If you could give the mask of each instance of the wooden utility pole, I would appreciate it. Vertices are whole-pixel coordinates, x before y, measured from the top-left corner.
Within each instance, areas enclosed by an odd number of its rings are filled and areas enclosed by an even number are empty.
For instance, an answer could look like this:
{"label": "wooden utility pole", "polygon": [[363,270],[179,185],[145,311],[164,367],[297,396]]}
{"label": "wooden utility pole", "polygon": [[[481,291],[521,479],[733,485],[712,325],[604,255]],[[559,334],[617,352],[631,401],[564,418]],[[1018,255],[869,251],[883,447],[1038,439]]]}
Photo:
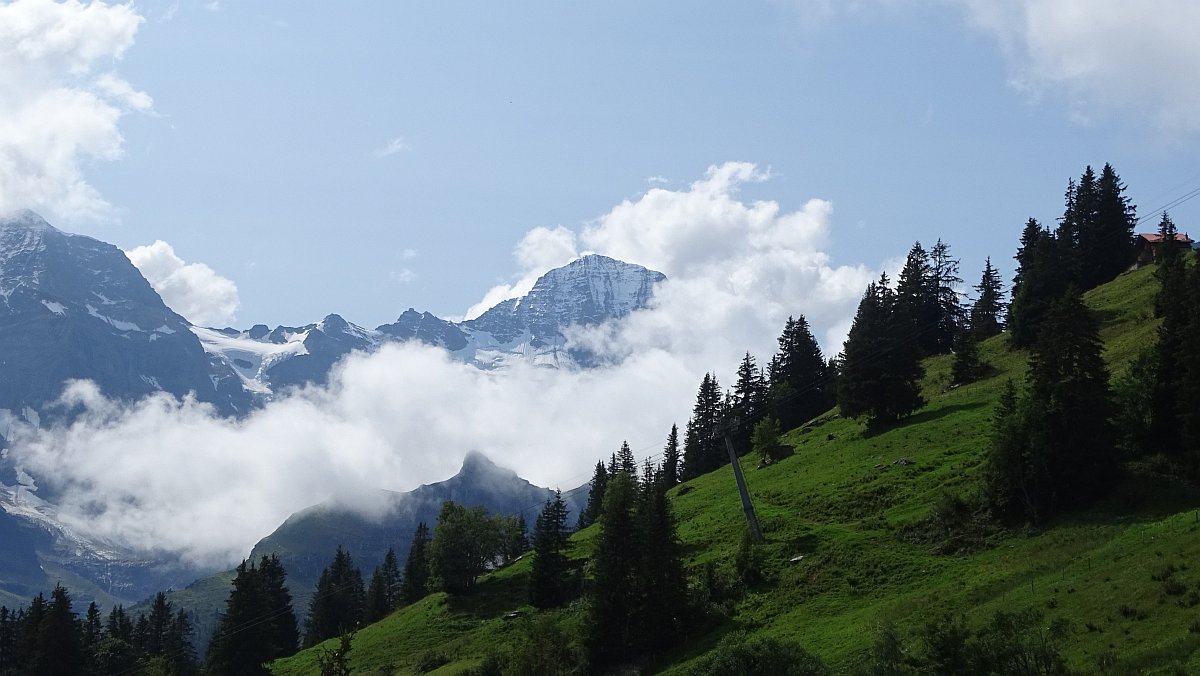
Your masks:
{"label": "wooden utility pole", "polygon": [[724,436],[725,445],[735,477],[740,495],[744,513],[751,533],[757,543],[763,542],[764,538],[741,470],[739,460],[727,431]]}

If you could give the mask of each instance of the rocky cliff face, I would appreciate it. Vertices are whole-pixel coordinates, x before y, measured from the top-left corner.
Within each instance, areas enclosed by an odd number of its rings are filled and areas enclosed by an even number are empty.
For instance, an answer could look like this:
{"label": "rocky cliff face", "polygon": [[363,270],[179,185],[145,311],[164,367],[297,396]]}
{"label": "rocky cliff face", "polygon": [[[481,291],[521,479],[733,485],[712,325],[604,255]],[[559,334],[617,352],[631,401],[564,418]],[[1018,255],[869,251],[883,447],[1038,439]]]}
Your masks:
{"label": "rocky cliff face", "polygon": [[186,321],[167,307],[125,255],[116,247],[88,237],[62,233],[31,211],[0,219],[0,407],[33,422],[63,413],[47,407],[60,396],[65,380],[88,379],[95,381],[107,396],[132,400],[160,390],[179,396],[192,392],[225,414],[245,413],[251,406],[251,399],[234,373],[221,362],[212,363]]}

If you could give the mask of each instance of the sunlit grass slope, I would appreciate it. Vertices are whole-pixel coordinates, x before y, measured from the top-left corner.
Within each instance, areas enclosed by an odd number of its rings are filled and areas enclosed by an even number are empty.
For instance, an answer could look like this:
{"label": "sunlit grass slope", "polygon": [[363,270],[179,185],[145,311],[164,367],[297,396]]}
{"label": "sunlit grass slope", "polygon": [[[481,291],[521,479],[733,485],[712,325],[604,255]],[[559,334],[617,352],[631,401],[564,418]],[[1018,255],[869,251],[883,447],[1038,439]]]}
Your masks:
{"label": "sunlit grass slope", "polygon": [[[1002,336],[984,343],[980,353],[995,369],[987,379],[961,387],[949,388],[950,356],[927,360],[924,390],[928,405],[898,427],[867,437],[861,423],[831,415],[784,435],[796,452],[776,465],[756,469],[751,457],[742,461],[767,541],[762,547],[765,581],[749,588],[726,621],[647,666],[671,674],[705,652],[725,632],[739,628],[801,643],[840,673],[867,654],[879,626],[889,622],[907,637],[940,612],[961,614],[969,624],[980,625],[997,610],[1040,609],[1047,619],[1066,618],[1074,628],[1063,647],[1073,667],[1090,673],[1103,655],[1118,655],[1123,673],[1167,671],[1174,665],[1200,674],[1200,517],[1195,496],[1145,472],[1134,472],[1109,499],[1089,510],[1062,516],[1043,529],[1017,532],[980,529],[966,553],[953,554],[924,524],[945,493],[968,495],[977,490],[993,409],[1006,380],[1024,378],[1026,354],[1009,351]],[[437,594],[357,633],[350,662],[358,673],[415,674],[441,663],[432,673],[455,673],[474,665],[518,635],[521,620],[503,620],[505,614],[525,607],[528,559],[489,576],[475,597],[458,601]],[[745,525],[731,471],[727,467],[673,490],[673,501],[691,569],[711,561],[720,571],[730,571]],[[1109,366],[1118,374],[1154,336],[1152,269],[1128,273],[1086,297],[1100,318]],[[275,674],[316,674],[316,654],[311,650],[274,665]],[[583,558],[593,532],[577,534],[573,556]],[[578,622],[578,605],[560,612],[564,622]]]}

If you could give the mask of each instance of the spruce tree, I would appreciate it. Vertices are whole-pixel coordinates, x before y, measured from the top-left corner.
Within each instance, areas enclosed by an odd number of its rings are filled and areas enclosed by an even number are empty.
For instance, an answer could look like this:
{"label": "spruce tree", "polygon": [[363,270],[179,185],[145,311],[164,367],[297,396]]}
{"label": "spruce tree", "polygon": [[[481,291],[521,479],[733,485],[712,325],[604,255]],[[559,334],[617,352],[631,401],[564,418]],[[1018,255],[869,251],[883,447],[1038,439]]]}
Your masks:
{"label": "spruce tree", "polygon": [[554,499],[548,500],[536,519],[533,535],[533,551],[529,587],[529,599],[531,604],[539,608],[547,608],[557,606],[569,599],[569,563],[565,555],[568,533],[566,528],[568,512],[560,491],[556,491]]}
{"label": "spruce tree", "polygon": [[877,283],[870,284],[861,300],[845,344],[839,377],[839,405],[844,415],[851,417],[866,417],[869,429],[894,422],[910,414],[924,404],[919,385],[923,373],[919,349],[910,330],[911,320],[906,313],[897,310],[895,297],[884,274]]}
{"label": "spruce tree", "polygon": [[1030,350],[1030,398],[1041,413],[1044,425],[1039,432],[1053,454],[1048,464],[1055,490],[1054,502],[1070,505],[1086,501],[1106,490],[1115,474],[1116,460],[1111,427],[1111,400],[1108,371],[1102,357],[1102,349],[1097,322],[1085,306],[1078,291],[1071,289],[1051,308],[1037,343]]}
{"label": "spruce tree", "polygon": [[932,341],[934,354],[944,354],[950,352],[963,324],[964,314],[961,299],[962,294],[957,290],[963,281],[959,276],[960,261],[951,257],[949,246],[939,238],[930,252],[931,273],[936,300],[937,316]]}
{"label": "spruce tree", "polygon": [[[664,450],[663,465],[663,478],[665,485],[669,488],[674,486],[679,482],[680,454],[677,424],[673,424],[668,436]],[[591,501],[589,496],[589,506]]]}
{"label": "spruce tree", "polygon": [[585,508],[581,513],[578,520],[578,528],[582,529],[594,524],[602,509],[602,502],[608,480],[610,475],[603,462],[599,460],[596,465],[592,479],[590,483],[587,503]]}
{"label": "spruce tree", "polygon": [[1085,504],[1107,490],[1116,474],[1116,455],[1111,420],[1111,403],[1107,368],[1103,362],[1097,324],[1082,301],[1079,292],[1073,287],[1048,310],[1038,339],[1031,348],[1028,391],[1014,404],[1007,395],[994,435],[987,473],[993,504],[999,513],[1037,523],[1045,520],[1062,508]]}
{"label": "spruce tree", "polygon": [[638,549],[637,581],[639,602],[631,619],[641,640],[634,643],[642,651],[668,648],[682,634],[684,627],[684,614],[687,603],[687,582],[682,563],[682,545],[678,539],[674,514],[662,483],[652,478],[643,482],[639,492],[635,517],[635,533]]}
{"label": "spruce tree", "polygon": [[367,603],[365,616],[368,623],[373,623],[385,617],[398,607],[400,600],[401,575],[394,549],[389,547],[382,563],[374,571],[366,593]]}
{"label": "spruce tree", "polygon": [[826,411],[834,404],[836,390],[832,385],[828,366],[804,316],[789,317],[778,341],[779,349],[770,364],[768,399],[765,413],[777,419],[785,430],[793,429]]}
{"label": "spruce tree", "polygon": [[1134,230],[1137,223],[1136,208],[1124,194],[1125,186],[1110,164],[1106,163],[1096,184],[1095,225],[1090,238],[1083,238],[1081,232],[1080,249],[1083,261],[1081,288],[1086,290],[1110,281],[1132,264],[1135,254]]}
{"label": "spruce tree", "polygon": [[351,554],[339,545],[332,561],[320,574],[309,608],[304,640],[305,646],[312,646],[325,640],[354,630],[362,623],[365,603],[365,592],[361,572],[354,564]]}
{"label": "spruce tree", "polygon": [[32,658],[25,661],[26,673],[32,676],[67,676],[82,673],[85,663],[82,648],[76,628],[77,618],[72,609],[70,595],[64,587],[57,585],[53,591],[43,617],[37,624],[33,641],[35,646]]}
{"label": "spruce tree", "polygon": [[1042,228],[1035,219],[1030,219],[1022,236],[1022,245],[1017,254],[1018,274],[1014,282],[1013,298],[1009,313],[1009,323],[1008,328],[1011,342],[1014,347],[1030,347],[1037,339],[1041,330],[1041,325],[1052,304],[1065,293],[1071,282],[1065,253],[1067,244]]}
{"label": "spruce tree", "polygon": [[963,329],[958,335],[954,348],[954,359],[951,372],[951,383],[956,384],[965,384],[979,379],[985,372],[987,367],[981,360],[976,336],[972,331]]}
{"label": "spruce tree", "polygon": [[637,467],[635,458],[627,441],[623,441],[616,457],[618,471],[623,472],[635,479],[637,478]]}
{"label": "spruce tree", "polygon": [[728,412],[731,438],[737,452],[741,454],[749,451],[749,435],[754,423],[764,415],[767,396],[767,387],[763,373],[758,367],[753,356],[746,352],[739,366],[733,392],[732,404]]}
{"label": "spruce tree", "polygon": [[1200,477],[1200,253],[1196,253],[1186,276],[1185,303],[1187,329],[1184,333],[1178,365],[1180,385],[1176,407],[1179,417],[1180,440],[1185,468],[1193,478]]}
{"label": "spruce tree", "polygon": [[895,292],[892,312],[900,319],[899,329],[914,337],[923,355],[938,353],[938,327],[939,319],[938,290],[929,256],[920,243],[916,241],[907,256],[906,262],[899,275]]}
{"label": "spruce tree", "polygon": [[979,285],[973,287],[978,295],[971,307],[969,315],[970,330],[976,340],[980,341],[998,334],[1004,330],[1006,304],[1003,300],[1003,283],[997,270],[990,264],[990,257],[985,260],[985,265]]}
{"label": "spruce tree", "polygon": [[428,548],[430,540],[430,532],[426,523],[420,522],[415,530],[410,546],[404,569],[403,578],[400,589],[400,602],[405,605],[414,603],[425,597],[429,591],[429,569]]}
{"label": "spruce tree", "polygon": [[[257,565],[245,560],[238,566],[226,607],[208,647],[205,671],[214,674],[267,674],[262,665],[272,660],[291,655],[296,651],[298,642],[297,625],[290,594],[286,586],[286,573],[277,555],[263,556]],[[186,632],[181,620],[177,617],[168,644]],[[120,626],[121,619],[110,616],[110,625]]]}
{"label": "spruce tree", "polygon": [[638,541],[636,535],[637,487],[628,475],[620,473],[610,479],[605,495],[592,557],[593,580],[590,587],[587,626],[587,642],[592,663],[597,666],[625,662],[635,651],[636,632],[641,628],[632,618],[638,608],[639,598]]}
{"label": "spruce tree", "polygon": [[716,378],[711,374],[706,373],[701,383],[692,415],[685,432],[682,478],[688,480],[714,470],[722,465],[725,454],[724,447],[724,405],[720,387]]}
{"label": "spruce tree", "polygon": [[1155,377],[1151,392],[1150,442],[1159,450],[1168,454],[1174,454],[1181,450],[1180,427],[1180,396],[1182,386],[1180,360],[1184,353],[1190,326],[1190,300],[1187,294],[1187,272],[1183,256],[1174,243],[1178,233],[1176,227],[1165,211],[1158,227],[1163,241],[1156,263],[1155,276],[1160,286],[1155,299],[1155,316],[1163,319],[1159,327],[1154,359]]}

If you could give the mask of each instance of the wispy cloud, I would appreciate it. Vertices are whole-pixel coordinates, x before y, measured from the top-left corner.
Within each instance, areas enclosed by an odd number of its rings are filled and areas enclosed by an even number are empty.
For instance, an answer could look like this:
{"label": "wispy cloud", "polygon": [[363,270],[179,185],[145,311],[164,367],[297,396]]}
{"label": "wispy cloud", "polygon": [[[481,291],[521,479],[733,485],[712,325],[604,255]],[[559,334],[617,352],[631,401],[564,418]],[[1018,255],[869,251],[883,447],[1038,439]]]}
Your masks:
{"label": "wispy cloud", "polygon": [[384,158],[408,151],[411,148],[404,138],[398,136],[390,139],[382,146],[373,151],[374,156],[378,158]]}

